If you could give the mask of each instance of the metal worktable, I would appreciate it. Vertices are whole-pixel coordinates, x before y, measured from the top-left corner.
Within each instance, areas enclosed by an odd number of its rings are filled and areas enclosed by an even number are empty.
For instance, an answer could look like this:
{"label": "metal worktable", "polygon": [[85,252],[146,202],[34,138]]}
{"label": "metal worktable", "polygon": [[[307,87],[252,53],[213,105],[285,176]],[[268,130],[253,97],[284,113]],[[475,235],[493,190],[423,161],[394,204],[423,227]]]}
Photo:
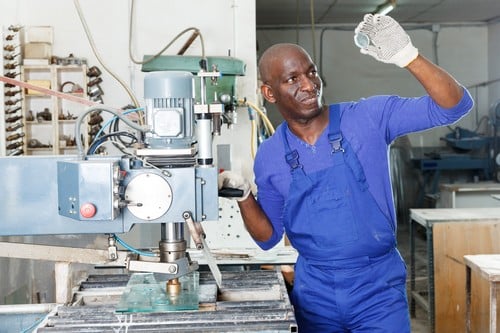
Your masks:
{"label": "metal worktable", "polygon": [[475,183],[456,183],[442,184],[439,186],[440,190],[440,196],[436,208],[471,208],[500,207],[500,201],[494,197],[500,194],[500,183],[492,181],[482,181]]}
{"label": "metal worktable", "polygon": [[[429,323],[430,321],[431,332],[435,332],[435,304],[434,263],[433,234],[433,226],[438,223],[445,223],[476,222],[496,220],[500,221],[500,208],[456,208],[454,209],[410,209],[410,314],[415,317],[415,307],[417,303],[427,311]],[[428,277],[427,290],[427,297],[423,296],[416,290],[415,251],[415,243],[416,225],[420,225],[425,228],[426,240],[427,262],[427,273]]]}

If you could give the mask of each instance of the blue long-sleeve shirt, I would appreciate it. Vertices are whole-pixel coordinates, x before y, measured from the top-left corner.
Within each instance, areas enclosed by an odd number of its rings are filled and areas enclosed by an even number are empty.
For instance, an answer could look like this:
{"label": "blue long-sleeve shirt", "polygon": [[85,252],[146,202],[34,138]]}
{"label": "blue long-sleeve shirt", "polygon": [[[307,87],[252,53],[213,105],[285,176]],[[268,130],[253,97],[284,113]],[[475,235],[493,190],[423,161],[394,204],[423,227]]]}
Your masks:
{"label": "blue long-sleeve shirt", "polygon": [[[472,109],[473,101],[468,91],[464,88],[464,95],[457,105],[448,109],[440,107],[428,96],[413,98],[404,98],[397,96],[375,96],[357,101],[340,103],[341,121],[340,127],[343,137],[348,141],[355,152],[364,170],[370,191],[385,215],[390,217],[395,226],[396,220],[392,192],[388,153],[390,144],[398,137],[410,133],[455,123]],[[283,214],[291,179],[290,167],[285,160],[285,153],[281,136],[282,131],[278,128],[273,136],[262,143],[257,153],[254,164],[254,170],[258,202],[272,223],[273,233],[270,239],[264,242],[255,241],[263,249],[270,249],[280,241],[284,233]],[[328,126],[314,145],[308,144],[287,130],[287,138],[292,150],[297,149],[301,163],[306,173],[318,172],[331,166],[330,152],[331,148],[328,138]]]}

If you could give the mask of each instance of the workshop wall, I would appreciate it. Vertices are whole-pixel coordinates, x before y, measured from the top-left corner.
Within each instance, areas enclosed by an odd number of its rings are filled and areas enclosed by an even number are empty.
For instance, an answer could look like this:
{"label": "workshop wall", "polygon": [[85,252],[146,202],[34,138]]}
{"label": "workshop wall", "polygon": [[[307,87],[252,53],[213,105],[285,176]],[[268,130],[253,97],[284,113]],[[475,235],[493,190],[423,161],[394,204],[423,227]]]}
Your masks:
{"label": "workshop wall", "polygon": [[[354,25],[350,26],[334,26],[315,29],[316,60],[325,84],[324,91],[325,100],[330,103],[353,100],[377,94],[397,94],[403,96],[418,96],[425,93],[422,87],[408,72],[393,65],[380,63],[368,56],[360,54],[359,49],[354,45],[353,38]],[[476,26],[460,25],[447,27],[443,25],[439,29],[436,48],[434,48],[433,35],[429,25],[425,28],[406,27],[413,43],[424,56],[440,64],[465,86],[471,86],[488,80],[488,41],[489,32],[487,26]],[[297,31],[293,28],[271,27],[257,30],[258,52],[259,56],[269,45],[280,42],[297,42]],[[474,130],[482,115],[488,114],[490,100],[488,96],[488,86],[470,90],[476,102],[475,109],[458,123],[459,126]],[[417,147],[442,146],[439,138],[450,132],[447,127],[410,135],[412,146]],[[298,42],[314,56],[311,29],[299,29]],[[267,106],[274,121],[280,121],[279,115],[272,111],[272,106]],[[498,93],[496,98],[500,98]]]}
{"label": "workshop wall", "polygon": [[[206,54],[212,56],[225,56],[230,54],[243,60],[247,65],[247,75],[241,83],[239,94],[255,100],[255,42],[255,9],[253,1],[229,0],[218,1],[218,5],[202,0],[174,0],[170,1],[150,0],[148,1],[136,1],[133,36],[133,54],[135,58],[141,59],[143,55],[153,54],[159,51],[179,33],[186,28],[193,27],[199,28],[204,38]],[[140,71],[140,66],[131,63],[129,59],[129,17],[130,1],[112,0],[105,1],[93,0],[79,1],[87,23],[95,41],[97,49],[105,63],[131,86],[138,97],[142,98],[143,75]],[[53,50],[55,55],[66,56],[71,53],[78,57],[86,57],[90,63],[98,65],[97,59],[92,53],[73,1],[59,0],[45,1],[29,0],[9,1],[1,0],[0,5],[0,22],[5,25],[14,24],[27,25],[49,25],[54,27],[54,41]],[[108,75],[105,80],[106,104],[119,105],[128,102],[128,97],[123,89]],[[176,54],[190,35],[189,32],[172,45],[164,54]],[[185,53],[191,55],[201,55],[201,44],[198,38]]]}

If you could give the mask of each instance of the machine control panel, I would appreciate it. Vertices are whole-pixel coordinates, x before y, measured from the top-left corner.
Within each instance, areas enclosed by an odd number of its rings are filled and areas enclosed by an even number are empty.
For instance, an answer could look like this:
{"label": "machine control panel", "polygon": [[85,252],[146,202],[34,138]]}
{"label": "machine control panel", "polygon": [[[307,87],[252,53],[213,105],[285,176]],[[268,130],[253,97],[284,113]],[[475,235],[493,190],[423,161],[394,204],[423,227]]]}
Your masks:
{"label": "machine control panel", "polygon": [[119,211],[120,193],[119,194],[121,176],[118,161],[58,161],[57,166],[58,188],[58,207],[60,215],[83,221],[112,221],[119,215]]}

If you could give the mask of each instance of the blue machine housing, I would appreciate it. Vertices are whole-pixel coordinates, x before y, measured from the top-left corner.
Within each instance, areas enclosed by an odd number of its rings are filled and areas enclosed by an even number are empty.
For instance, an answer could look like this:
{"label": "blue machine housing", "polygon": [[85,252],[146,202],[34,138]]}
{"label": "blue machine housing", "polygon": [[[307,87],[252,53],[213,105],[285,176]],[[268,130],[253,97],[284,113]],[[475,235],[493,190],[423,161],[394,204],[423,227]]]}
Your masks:
{"label": "blue machine housing", "polygon": [[[57,168],[58,194],[58,210],[60,215],[80,220],[111,221],[115,219],[119,213],[119,167],[117,162],[102,161],[98,160],[96,161],[57,161]],[[86,204],[95,209],[95,212],[92,217],[85,217],[79,208]]]}
{"label": "blue machine housing", "polygon": [[[162,175],[161,170],[144,167],[130,167],[135,164],[127,157],[91,157],[84,161],[78,160],[76,156],[62,155],[60,156],[41,156],[5,157],[0,160],[0,174],[3,189],[0,193],[0,235],[32,235],[124,233],[129,231],[134,224],[155,223],[184,222],[182,213],[189,210],[196,221],[217,221],[218,215],[217,173],[216,167],[168,168],[169,177]],[[174,194],[170,207],[166,213],[154,220],[140,219],[133,215],[127,207],[124,197],[124,192],[128,184],[134,176],[146,173],[160,174],[170,185]],[[96,213],[93,218],[83,218],[78,211],[79,204],[84,202],[95,203]],[[116,180],[116,167],[119,167],[121,178]]]}

